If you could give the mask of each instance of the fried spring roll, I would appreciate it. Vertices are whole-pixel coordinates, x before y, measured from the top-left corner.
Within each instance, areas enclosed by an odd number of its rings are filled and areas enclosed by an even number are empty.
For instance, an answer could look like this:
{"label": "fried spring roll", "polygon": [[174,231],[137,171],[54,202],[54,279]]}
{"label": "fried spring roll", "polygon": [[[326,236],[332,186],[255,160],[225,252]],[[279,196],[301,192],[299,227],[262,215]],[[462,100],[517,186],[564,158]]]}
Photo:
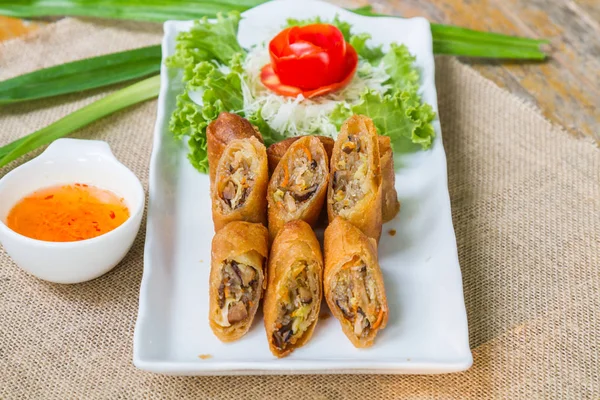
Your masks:
{"label": "fried spring roll", "polygon": [[328,216],[330,221],[339,216],[349,221],[370,237],[379,240],[382,226],[382,182],[378,139],[375,126],[370,118],[364,116],[354,115],[344,122],[335,144],[330,165],[330,178],[327,199]]}
{"label": "fried spring roll", "polygon": [[[396,216],[400,209],[400,204],[398,200],[395,185],[395,173],[392,148],[390,138],[387,136],[378,135],[382,181],[382,223],[388,222]],[[289,138],[273,144],[267,148],[267,156],[269,164],[269,171],[272,173],[291,144],[301,138],[300,136]],[[331,158],[334,145],[334,140],[328,137],[322,136],[315,136],[321,141],[330,160]],[[325,208],[324,216],[327,217]],[[324,220],[324,226],[328,222]]]}
{"label": "fried spring roll", "polygon": [[386,326],[388,318],[388,308],[382,274],[377,259],[377,245],[374,239],[366,237],[358,228],[338,216],[330,224],[325,231],[324,243],[325,255],[324,290],[327,303],[334,317],[339,320],[344,334],[348,337],[355,347],[363,348],[372,346],[377,333]]}
{"label": "fried spring roll", "polygon": [[263,309],[265,327],[271,352],[278,357],[283,357],[305,344],[311,337],[318,320],[322,295],[323,259],[319,243],[312,229],[307,223],[297,220],[288,223],[280,230],[273,243],[269,260],[268,274],[268,282]]}
{"label": "fried spring roll", "polygon": [[400,203],[399,203],[395,186],[395,173],[393,161],[393,154],[390,137],[386,136],[378,136],[382,179],[382,222],[384,223],[391,220],[396,216],[400,209]]}
{"label": "fried spring roll", "polygon": [[329,176],[328,167],[328,157],[322,144],[315,136],[305,136],[294,142],[289,148],[274,171],[269,184],[267,196],[268,202],[268,223],[271,241],[286,222],[294,220],[302,220],[314,226],[319,218],[327,192],[327,184]]}
{"label": "fried spring roll", "polygon": [[232,221],[245,221],[266,224],[266,211],[267,206],[266,195],[268,180],[268,169],[265,146],[259,141],[253,137],[248,139],[237,139],[230,142],[224,150],[218,165],[215,176],[214,189],[211,194],[212,200],[212,212],[215,231],[218,231],[228,223]]}
{"label": "fried spring roll", "polygon": [[247,120],[235,114],[226,112],[221,112],[216,120],[212,121],[207,127],[206,133],[207,139],[207,148],[209,167],[209,174],[212,189],[219,160],[225,148],[232,140],[255,137],[263,144],[263,138],[259,131]]}
{"label": "fried spring roll", "polygon": [[[267,149],[267,154],[269,165],[269,169],[270,173],[274,173],[273,172],[288,149],[293,143],[306,136],[298,136],[296,137],[292,137],[270,145]],[[329,159],[331,158],[332,151],[334,146],[334,141],[331,137],[321,136],[315,135],[314,137],[318,138],[321,142]]]}
{"label": "fried spring roll", "polygon": [[257,310],[261,298],[266,285],[265,268],[268,257],[268,231],[263,225],[239,221],[233,221],[215,234],[212,243],[210,280],[209,285],[209,323],[214,333],[221,341],[226,342],[237,340],[249,330]]}

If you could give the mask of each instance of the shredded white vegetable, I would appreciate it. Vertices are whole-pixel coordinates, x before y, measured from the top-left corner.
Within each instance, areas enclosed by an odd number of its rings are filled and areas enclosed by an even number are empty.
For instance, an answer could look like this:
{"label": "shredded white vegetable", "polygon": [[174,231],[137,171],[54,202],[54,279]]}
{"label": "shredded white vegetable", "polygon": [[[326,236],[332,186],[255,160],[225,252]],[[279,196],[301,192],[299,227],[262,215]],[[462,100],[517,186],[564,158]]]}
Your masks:
{"label": "shredded white vegetable", "polygon": [[361,93],[367,88],[383,93],[390,88],[383,83],[389,79],[389,77],[382,66],[374,66],[363,60],[359,60],[357,71],[350,84],[340,91],[312,99],[304,99],[301,95],[296,98],[281,96],[274,93],[263,86],[260,80],[260,73],[263,66],[270,62],[268,48],[264,43],[255,47],[249,51],[244,64],[245,75],[242,80],[242,87],[245,113],[249,115],[261,110],[261,115],[271,128],[289,137],[310,134],[319,134],[337,138],[337,129],[329,117],[338,103],[343,102],[352,105],[359,102]]}

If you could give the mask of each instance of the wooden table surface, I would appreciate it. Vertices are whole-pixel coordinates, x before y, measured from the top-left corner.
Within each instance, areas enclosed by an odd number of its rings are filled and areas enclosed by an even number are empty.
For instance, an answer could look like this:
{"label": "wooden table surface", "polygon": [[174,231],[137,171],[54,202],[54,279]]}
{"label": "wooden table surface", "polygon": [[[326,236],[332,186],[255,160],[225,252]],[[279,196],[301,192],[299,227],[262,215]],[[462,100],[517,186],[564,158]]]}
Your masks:
{"label": "wooden table surface", "polygon": [[[375,0],[370,0],[376,12],[408,17],[423,16],[434,22],[456,25],[474,29],[515,35],[550,39],[551,58],[544,62],[503,62],[478,59],[461,59],[471,65],[483,75],[525,100],[538,106],[547,118],[562,126],[575,135],[593,137],[600,145],[600,0]],[[30,24],[0,16],[0,40],[24,34],[29,31],[38,28],[39,23]],[[368,4],[369,1],[352,1],[353,4]]]}
{"label": "wooden table surface", "polygon": [[465,59],[461,61],[471,65],[480,73],[521,98],[538,106],[547,118],[561,125],[573,134],[591,136],[600,144],[600,0],[373,0],[374,7],[379,11],[408,17],[423,16],[434,22],[456,25],[473,29],[537,38],[545,38],[551,41],[549,48],[552,57],[547,61],[537,63],[507,62]]}

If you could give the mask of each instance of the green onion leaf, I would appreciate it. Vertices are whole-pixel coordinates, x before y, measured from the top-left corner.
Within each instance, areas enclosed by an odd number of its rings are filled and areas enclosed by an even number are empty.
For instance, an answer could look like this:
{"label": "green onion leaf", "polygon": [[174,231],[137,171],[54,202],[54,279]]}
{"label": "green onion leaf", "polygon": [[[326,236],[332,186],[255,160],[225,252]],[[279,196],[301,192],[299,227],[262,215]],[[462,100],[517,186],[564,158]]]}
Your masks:
{"label": "green onion leaf", "polygon": [[265,2],[265,0],[179,0],[175,1],[167,0],[21,0],[17,1],[11,0],[0,0],[0,15],[24,18],[48,16],[80,16],[104,18],[124,19],[159,22],[163,22],[167,20],[185,20],[198,19],[205,16],[214,17],[218,12],[241,11],[249,9]]}
{"label": "green onion leaf", "polygon": [[[548,40],[533,39],[479,31],[447,25],[431,23],[431,27],[433,43],[433,50],[435,54],[442,54],[460,56],[494,58],[544,60],[547,55],[539,49],[541,45],[549,43]],[[381,14],[374,12],[371,6],[363,6],[349,11],[363,16],[382,17],[390,17],[389,15]]]}
{"label": "green onion leaf", "polygon": [[160,71],[161,55],[161,48],[157,45],[80,60],[40,70],[0,82],[0,105],[43,98],[97,88],[154,74]]}
{"label": "green onion leaf", "polygon": [[487,58],[543,60],[546,58],[546,54],[537,49],[533,48],[502,45],[497,45],[467,41],[445,40],[433,40],[433,48],[434,54],[456,55],[461,56]]}
{"label": "green onion leaf", "polygon": [[501,44],[536,48],[537,50],[540,45],[549,43],[549,40],[539,39],[533,39],[506,35],[494,33],[477,31],[470,29],[447,25],[431,23],[431,29],[434,40],[448,40],[450,39],[467,41],[471,43]]}
{"label": "green onion leaf", "polygon": [[112,113],[157,96],[160,88],[160,76],[154,76],[110,94],[62,118],[48,126],[15,141],[0,148],[0,167],[4,166],[10,162],[41,146],[48,144],[57,139],[65,136],[86,125]]}

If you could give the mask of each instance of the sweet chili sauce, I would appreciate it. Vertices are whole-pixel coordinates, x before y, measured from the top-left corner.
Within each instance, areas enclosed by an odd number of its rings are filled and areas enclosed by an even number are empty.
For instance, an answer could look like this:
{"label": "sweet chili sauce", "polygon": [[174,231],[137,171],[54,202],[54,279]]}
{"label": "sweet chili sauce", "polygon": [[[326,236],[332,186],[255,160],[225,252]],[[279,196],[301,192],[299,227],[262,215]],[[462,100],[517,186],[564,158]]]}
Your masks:
{"label": "sweet chili sauce", "polygon": [[22,235],[35,239],[53,242],[69,242],[89,239],[106,233],[118,227],[129,218],[129,211],[122,198],[109,191],[85,184],[76,183],[71,185],[62,185],[45,188],[37,191],[19,201],[10,211],[7,218],[7,226],[14,231]]}

